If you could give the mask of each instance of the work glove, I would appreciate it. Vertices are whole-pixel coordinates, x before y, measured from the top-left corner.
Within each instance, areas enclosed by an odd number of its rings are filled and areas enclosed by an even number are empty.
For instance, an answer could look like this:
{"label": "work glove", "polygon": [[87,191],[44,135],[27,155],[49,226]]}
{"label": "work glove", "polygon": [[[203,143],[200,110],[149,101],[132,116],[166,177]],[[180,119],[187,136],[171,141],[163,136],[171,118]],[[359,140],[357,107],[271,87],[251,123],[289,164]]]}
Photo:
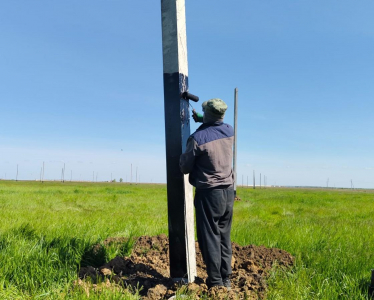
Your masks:
{"label": "work glove", "polygon": [[203,115],[198,113],[193,109],[193,111],[191,112],[193,112],[192,116],[195,122],[203,123]]}

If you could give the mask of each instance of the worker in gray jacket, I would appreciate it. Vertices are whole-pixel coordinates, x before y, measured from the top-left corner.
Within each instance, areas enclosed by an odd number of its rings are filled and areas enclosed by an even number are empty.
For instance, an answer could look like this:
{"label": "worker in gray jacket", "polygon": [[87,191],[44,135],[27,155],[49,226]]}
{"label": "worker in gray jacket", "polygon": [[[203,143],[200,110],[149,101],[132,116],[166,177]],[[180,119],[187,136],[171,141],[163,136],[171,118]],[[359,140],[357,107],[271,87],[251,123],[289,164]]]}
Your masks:
{"label": "worker in gray jacket", "polygon": [[[189,174],[189,182],[196,187],[194,203],[196,212],[197,234],[199,244],[207,270],[208,275],[207,284],[209,288],[216,286],[224,286],[230,289],[231,261],[232,253],[230,236],[232,220],[234,197],[234,191],[233,187],[234,177],[232,169],[232,153],[234,133],[233,129],[230,125],[223,123],[224,114],[227,109],[225,102],[216,98],[203,102],[202,107],[204,112],[202,125],[188,138],[186,150],[180,157],[180,169],[185,174]],[[199,116],[194,112],[193,118],[199,121]]]}

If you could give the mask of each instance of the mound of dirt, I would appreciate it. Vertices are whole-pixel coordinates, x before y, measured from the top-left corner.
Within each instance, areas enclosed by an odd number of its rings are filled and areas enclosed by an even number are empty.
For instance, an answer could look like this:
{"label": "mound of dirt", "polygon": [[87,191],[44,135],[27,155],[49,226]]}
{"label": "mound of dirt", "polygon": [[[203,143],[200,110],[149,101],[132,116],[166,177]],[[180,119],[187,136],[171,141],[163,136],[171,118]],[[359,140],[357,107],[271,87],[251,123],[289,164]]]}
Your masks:
{"label": "mound of dirt", "polygon": [[[138,238],[134,245],[132,255],[128,257],[117,257],[97,269],[92,267],[83,267],[79,272],[80,280],[89,277],[94,281],[102,280],[109,278],[115,282],[124,286],[136,288],[142,286],[140,293],[143,299],[155,300],[160,299],[167,299],[175,295],[177,289],[183,288],[184,293],[195,295],[196,299],[205,294],[212,299],[261,299],[265,297],[266,291],[266,278],[270,269],[276,264],[280,266],[287,267],[293,265],[294,258],[287,252],[279,249],[250,245],[242,247],[232,242],[233,257],[232,262],[231,292],[222,287],[216,287],[208,290],[205,282],[207,275],[204,262],[197,241],[196,245],[197,275],[195,282],[182,287],[180,283],[175,283],[169,277],[169,241],[166,235],[149,237],[145,236]],[[112,238],[104,242],[104,246],[116,240]]]}

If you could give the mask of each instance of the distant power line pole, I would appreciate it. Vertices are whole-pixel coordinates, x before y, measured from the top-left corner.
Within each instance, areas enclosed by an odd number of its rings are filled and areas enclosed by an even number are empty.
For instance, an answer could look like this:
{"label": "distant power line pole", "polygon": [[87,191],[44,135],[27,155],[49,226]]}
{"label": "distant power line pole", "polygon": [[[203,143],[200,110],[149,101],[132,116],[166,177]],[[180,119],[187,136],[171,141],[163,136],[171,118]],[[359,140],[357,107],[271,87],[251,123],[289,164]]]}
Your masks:
{"label": "distant power line pole", "polygon": [[65,181],[65,164],[64,162],[63,173],[63,184]]}
{"label": "distant power line pole", "polygon": [[131,168],[130,179],[130,183],[132,183],[132,165],[131,163]]}
{"label": "distant power line pole", "polygon": [[234,136],[233,155],[233,169],[235,181],[234,179],[234,189],[235,197],[236,197],[237,177],[237,108],[238,94],[238,90],[239,89],[235,88],[234,93]]}
{"label": "distant power line pole", "polygon": [[18,165],[17,163],[17,168],[16,177],[16,181],[18,181]]}
{"label": "distant power line pole", "polygon": [[45,164],[43,160],[43,166],[42,179],[42,183],[44,183],[44,173],[45,167],[44,169]]}
{"label": "distant power line pole", "polygon": [[253,170],[253,189],[255,189],[255,170]]}
{"label": "distant power line pole", "polygon": [[261,182],[262,174],[260,172],[260,190],[261,188]]}

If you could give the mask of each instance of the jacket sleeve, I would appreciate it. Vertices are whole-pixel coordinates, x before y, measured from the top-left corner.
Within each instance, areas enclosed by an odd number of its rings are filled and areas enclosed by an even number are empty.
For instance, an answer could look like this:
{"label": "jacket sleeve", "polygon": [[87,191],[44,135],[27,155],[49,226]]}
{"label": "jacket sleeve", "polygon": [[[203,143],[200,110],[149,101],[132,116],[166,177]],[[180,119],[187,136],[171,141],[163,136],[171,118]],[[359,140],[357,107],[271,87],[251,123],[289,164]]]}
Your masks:
{"label": "jacket sleeve", "polygon": [[193,169],[195,162],[195,161],[197,146],[196,142],[193,137],[189,137],[188,141],[187,142],[187,146],[185,151],[180,157],[180,164],[179,162],[181,173],[186,174],[190,173]]}

